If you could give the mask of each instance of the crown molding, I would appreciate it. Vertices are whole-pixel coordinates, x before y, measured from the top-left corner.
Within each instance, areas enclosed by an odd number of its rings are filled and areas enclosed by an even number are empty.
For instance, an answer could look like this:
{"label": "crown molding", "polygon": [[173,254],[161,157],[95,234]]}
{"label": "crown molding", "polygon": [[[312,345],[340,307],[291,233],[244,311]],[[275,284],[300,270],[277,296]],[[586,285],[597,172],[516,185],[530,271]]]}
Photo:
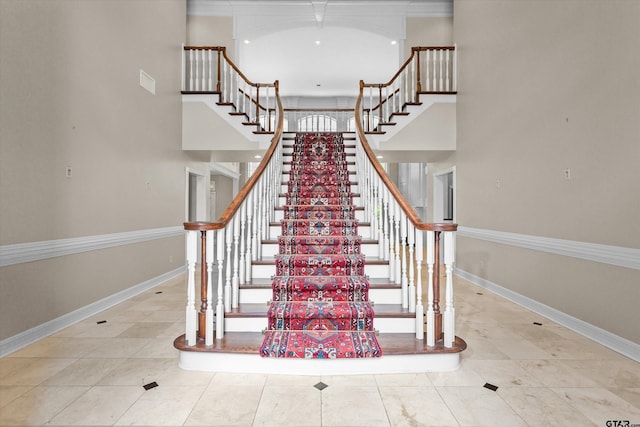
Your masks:
{"label": "crown molding", "polygon": [[[264,0],[253,1],[239,0],[187,0],[187,15],[194,16],[291,16],[309,15],[310,21],[315,22],[313,1],[289,0],[268,1]],[[453,0],[415,0],[393,1],[388,0],[374,1],[361,1],[357,0],[345,1],[327,0],[325,10],[325,15],[338,14],[345,16],[384,16],[397,15],[415,17],[453,17]]]}

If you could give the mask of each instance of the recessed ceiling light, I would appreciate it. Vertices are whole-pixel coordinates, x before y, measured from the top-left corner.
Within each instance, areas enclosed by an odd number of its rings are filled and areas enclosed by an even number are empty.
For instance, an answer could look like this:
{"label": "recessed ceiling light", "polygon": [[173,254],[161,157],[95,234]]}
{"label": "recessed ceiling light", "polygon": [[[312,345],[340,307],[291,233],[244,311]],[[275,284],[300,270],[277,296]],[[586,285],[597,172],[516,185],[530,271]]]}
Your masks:
{"label": "recessed ceiling light", "polygon": [[316,40],[314,43],[316,44],[314,45],[320,45],[321,44],[320,40]]}
{"label": "recessed ceiling light", "polygon": [[397,41],[396,40],[392,40],[391,43],[391,45],[396,45],[397,43]]}
{"label": "recessed ceiling light", "polygon": [[376,158],[379,159],[383,159],[383,156],[381,155],[377,155]]}
{"label": "recessed ceiling light", "polygon": [[242,42],[244,42],[244,44],[249,44],[250,42],[250,40],[246,39]]}
{"label": "recessed ceiling light", "polygon": [[254,158],[256,159],[260,159],[261,157],[261,155],[255,155]]}

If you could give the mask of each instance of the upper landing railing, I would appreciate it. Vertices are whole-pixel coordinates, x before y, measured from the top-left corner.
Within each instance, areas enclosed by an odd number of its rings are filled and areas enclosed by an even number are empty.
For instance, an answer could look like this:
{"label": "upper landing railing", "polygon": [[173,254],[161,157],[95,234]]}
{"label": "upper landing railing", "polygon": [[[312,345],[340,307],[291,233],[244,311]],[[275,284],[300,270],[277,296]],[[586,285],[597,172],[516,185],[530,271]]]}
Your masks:
{"label": "upper landing railing", "polygon": [[433,47],[413,47],[410,56],[391,79],[385,83],[361,83],[361,92],[360,113],[364,131],[369,132],[381,132],[380,126],[391,122],[394,115],[403,115],[407,114],[405,106],[419,104],[419,94],[457,94],[457,88],[456,76],[457,70],[457,52],[455,46],[435,46]]}
{"label": "upper landing railing", "polygon": [[256,132],[263,133],[273,133],[277,119],[276,114],[277,110],[276,99],[278,95],[278,82],[268,83],[255,83],[249,80],[227,56],[225,47],[215,46],[183,46],[183,61],[182,94],[212,94],[219,95],[220,99],[219,104],[230,106],[233,110],[232,114],[244,116],[247,120],[244,124],[256,126]]}

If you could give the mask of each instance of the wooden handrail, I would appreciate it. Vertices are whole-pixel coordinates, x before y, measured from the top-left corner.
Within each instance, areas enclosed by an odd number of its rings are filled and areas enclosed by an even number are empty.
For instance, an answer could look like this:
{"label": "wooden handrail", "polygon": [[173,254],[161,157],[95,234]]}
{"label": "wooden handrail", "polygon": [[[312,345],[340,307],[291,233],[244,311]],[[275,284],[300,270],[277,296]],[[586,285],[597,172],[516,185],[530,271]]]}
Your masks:
{"label": "wooden handrail", "polygon": [[400,207],[404,212],[409,220],[416,229],[428,231],[457,231],[457,224],[453,223],[427,223],[423,222],[409,203],[388,176],[378,161],[375,154],[369,145],[364,131],[362,127],[362,122],[360,110],[360,106],[362,102],[363,95],[363,91],[365,84],[361,79],[360,84],[360,91],[356,102],[355,113],[356,131],[362,144],[364,150],[375,170],[389,190],[392,196],[398,203]]}
{"label": "wooden handrail", "polygon": [[201,231],[222,229],[226,227],[234,216],[260,177],[264,172],[278,146],[282,134],[284,117],[282,104],[279,95],[279,83],[277,79],[274,84],[276,91],[276,98],[279,114],[277,126],[269,147],[255,171],[237,194],[227,208],[215,222],[203,222],[199,221],[193,222],[185,222],[184,225],[185,230],[199,230]]}

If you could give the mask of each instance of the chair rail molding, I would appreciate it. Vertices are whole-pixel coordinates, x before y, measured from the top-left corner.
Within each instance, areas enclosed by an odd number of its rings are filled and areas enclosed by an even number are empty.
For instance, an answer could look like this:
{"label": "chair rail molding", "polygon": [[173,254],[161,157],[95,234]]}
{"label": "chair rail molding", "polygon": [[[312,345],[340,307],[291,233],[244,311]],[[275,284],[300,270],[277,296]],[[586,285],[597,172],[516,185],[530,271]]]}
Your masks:
{"label": "chair rail molding", "polygon": [[459,236],[519,247],[592,261],[623,267],[640,270],[640,249],[598,244],[514,233],[460,226],[457,231]]}
{"label": "chair rail molding", "polygon": [[137,243],[152,240],[174,237],[183,236],[183,228],[179,226],[140,230],[125,232],[43,241],[6,245],[0,246],[0,267],[68,255]]}

